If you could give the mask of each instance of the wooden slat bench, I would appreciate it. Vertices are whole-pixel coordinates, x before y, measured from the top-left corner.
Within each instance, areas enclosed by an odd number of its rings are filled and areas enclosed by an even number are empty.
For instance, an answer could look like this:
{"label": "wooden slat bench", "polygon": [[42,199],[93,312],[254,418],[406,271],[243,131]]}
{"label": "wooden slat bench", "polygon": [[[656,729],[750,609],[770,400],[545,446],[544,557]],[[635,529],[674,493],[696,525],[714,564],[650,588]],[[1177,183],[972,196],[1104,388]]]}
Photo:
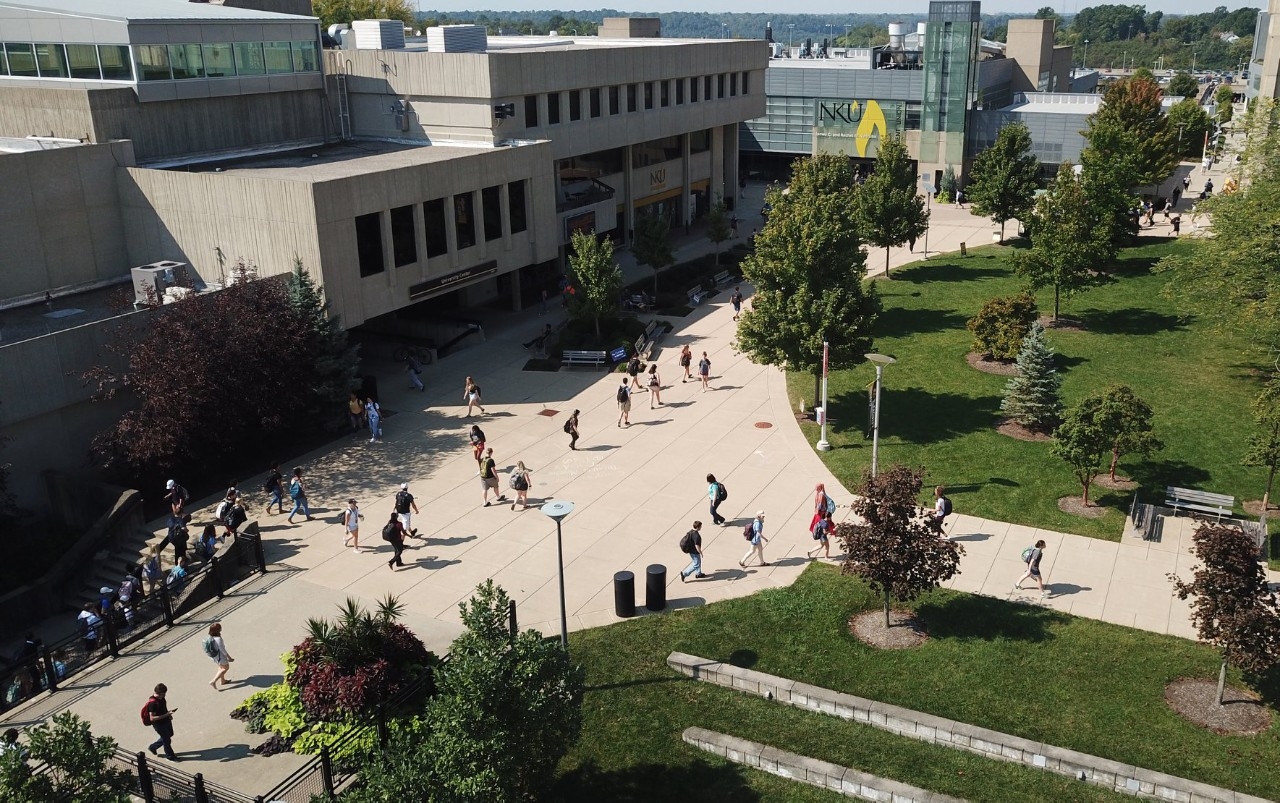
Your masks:
{"label": "wooden slat bench", "polygon": [[689,301],[692,306],[698,306],[706,293],[700,284],[686,291],[686,294]]}
{"label": "wooden slat bench", "polygon": [[1165,505],[1173,509],[1176,515],[1179,510],[1188,510],[1215,516],[1216,520],[1221,520],[1223,516],[1230,518],[1233,514],[1235,499],[1231,496],[1177,487],[1167,486]]}
{"label": "wooden slat bench", "polygon": [[652,320],[646,327],[643,334],[638,338],[635,344],[635,353],[645,360],[649,360],[654,346],[665,330],[661,323],[656,320]]}
{"label": "wooden slat bench", "polygon": [[724,270],[714,275],[713,280],[716,286],[719,287],[726,285],[734,281],[734,277],[729,270]]}
{"label": "wooden slat bench", "polygon": [[598,367],[603,366],[608,359],[608,353],[604,351],[567,350],[562,353],[561,366],[588,365]]}

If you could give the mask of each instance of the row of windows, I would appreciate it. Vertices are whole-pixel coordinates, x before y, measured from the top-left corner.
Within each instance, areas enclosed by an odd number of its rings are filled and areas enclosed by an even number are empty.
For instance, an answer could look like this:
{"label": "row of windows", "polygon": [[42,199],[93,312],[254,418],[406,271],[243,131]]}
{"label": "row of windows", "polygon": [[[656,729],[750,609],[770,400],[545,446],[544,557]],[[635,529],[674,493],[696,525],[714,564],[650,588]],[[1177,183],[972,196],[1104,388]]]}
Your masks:
{"label": "row of windows", "polygon": [[[566,112],[563,96],[567,95],[567,121],[576,122],[586,118],[595,119],[606,115],[613,116],[622,113],[624,106],[627,113],[683,105],[724,98],[750,94],[750,73],[745,71],[685,78],[548,93],[547,98],[546,125],[557,125],[564,121]],[[539,126],[539,95],[527,95],[524,99],[525,126],[530,128]]]}
{"label": "row of windows", "polygon": [[[461,193],[448,198],[439,198],[427,201],[422,204],[427,259],[448,253],[446,203],[452,204],[456,250],[473,247],[482,233],[486,243],[503,237],[503,214],[500,184],[479,190],[483,217],[482,232],[477,231],[476,200],[474,192]],[[382,234],[381,212],[375,212],[355,217],[356,241],[360,275],[364,277],[383,272],[385,268]],[[418,262],[417,237],[413,204],[390,209],[389,213],[392,247],[392,262],[396,268]],[[525,232],[528,226],[525,193],[525,181],[508,183],[507,216],[510,234]]]}
{"label": "row of windows", "polygon": [[[274,41],[264,42],[158,45],[139,45],[134,47],[137,80],[145,81],[246,76],[319,71],[317,43],[313,41]],[[63,78],[86,80],[135,81],[128,45],[63,44],[59,43],[3,43],[0,47],[0,75],[18,77]]]}

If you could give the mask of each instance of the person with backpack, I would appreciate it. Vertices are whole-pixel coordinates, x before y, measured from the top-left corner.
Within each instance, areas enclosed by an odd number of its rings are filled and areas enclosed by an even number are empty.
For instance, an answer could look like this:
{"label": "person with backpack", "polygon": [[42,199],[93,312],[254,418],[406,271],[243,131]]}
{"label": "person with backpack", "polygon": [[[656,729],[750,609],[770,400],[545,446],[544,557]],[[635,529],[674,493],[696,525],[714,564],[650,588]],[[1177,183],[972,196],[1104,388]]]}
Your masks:
{"label": "person with backpack", "polygon": [[807,557],[814,558],[819,550],[825,550],[824,557],[830,559],[830,539],[834,526],[832,519],[832,512],[824,510],[810,532],[814,540],[820,542],[811,550],[807,551]]}
{"label": "person with backpack", "polygon": [[91,654],[98,648],[99,630],[103,624],[94,603],[85,603],[77,618],[77,624],[87,656]]}
{"label": "person with backpack", "polygon": [[480,475],[482,486],[484,506],[491,506],[487,494],[492,490],[495,494],[494,502],[500,502],[506,499],[505,494],[499,490],[496,463],[492,456],[492,448],[488,448],[481,462]]}
{"label": "person with backpack", "polygon": [[283,479],[277,463],[272,463],[262,490],[269,495],[269,500],[264,511],[270,514],[273,505],[278,506],[278,512],[283,515],[283,500],[284,496]]}
{"label": "person with backpack", "polygon": [[655,362],[650,366],[648,374],[648,385],[650,393],[651,409],[662,405],[661,396],[661,380],[657,370],[657,363]]}
{"label": "person with backpack", "polygon": [[836,504],[832,498],[828,495],[825,488],[825,484],[820,482],[815,485],[814,510],[814,514],[808,527],[811,534],[827,513],[835,514]]}
{"label": "person with backpack", "polygon": [[616,393],[616,399],[620,412],[617,424],[620,429],[624,424],[628,427],[630,426],[629,415],[631,408],[631,394],[628,380],[624,378]]}
{"label": "person with backpack", "polygon": [[643,372],[643,364],[638,354],[632,356],[625,371],[630,378],[630,387],[633,389],[643,389],[638,380],[638,375]]}
{"label": "person with backpack", "polygon": [[362,551],[359,544],[359,521],[363,517],[358,508],[357,500],[353,498],[348,500],[348,507],[342,512],[342,521],[345,533],[344,546],[353,546],[353,551],[358,553]]}
{"label": "person with backpack", "polygon": [[394,499],[394,509],[405,532],[412,536],[417,536],[417,530],[411,527],[412,514],[419,512],[413,496],[409,491],[407,482],[402,482],[401,486]]}
{"label": "person with backpack", "polygon": [[208,634],[202,644],[203,652],[217,665],[217,672],[209,684],[216,690],[220,690],[219,686],[220,682],[224,687],[227,683],[226,676],[229,669],[229,664],[235,660],[227,651],[225,643],[222,637],[222,626],[218,621],[209,625]]}
{"label": "person with backpack", "polygon": [[154,593],[156,589],[161,583],[163,579],[163,573],[161,567],[160,555],[161,547],[152,547],[148,552],[142,568],[144,576],[149,584],[149,592]]}
{"label": "person with backpack", "polygon": [[935,501],[934,508],[927,520],[929,528],[942,535],[946,517],[952,513],[952,504],[950,499],[944,495],[944,486],[939,485],[934,488]]}
{"label": "person with backpack", "polygon": [[349,394],[348,405],[348,415],[351,425],[353,434],[358,433],[364,424],[364,408],[363,403],[354,390]]}
{"label": "person with backpack", "polygon": [[287,519],[288,524],[293,524],[293,517],[300,511],[304,514],[306,521],[313,521],[307,502],[306,490],[303,479],[303,471],[301,467],[294,467],[289,489],[290,498],[295,502],[293,508]]}
{"label": "person with backpack", "polygon": [[563,429],[566,434],[570,435],[570,443],[569,445],[571,450],[576,450],[576,444],[580,435],[578,427],[580,410],[575,409],[565,423]]}
{"label": "person with backpack", "polygon": [[748,551],[739,562],[740,568],[746,568],[746,564],[753,556],[758,557],[760,566],[764,567],[769,565],[764,558],[763,549],[768,540],[763,534],[765,513],[761,510],[757,512],[755,518],[744,527],[744,538],[749,541],[751,545]]}
{"label": "person with backpack", "polygon": [[183,521],[175,528],[170,537],[170,541],[174,549],[175,555],[175,564],[185,560],[187,550],[190,537],[187,524],[190,520],[190,514],[184,514]]}
{"label": "person with backpack", "polygon": [[229,506],[221,520],[225,528],[225,532],[221,540],[225,540],[227,536],[236,537],[238,533],[238,528],[247,521],[247,513],[241,500],[239,494],[229,500]]}
{"label": "person with backpack", "polygon": [[406,367],[405,369],[408,374],[410,382],[410,389],[415,389],[422,393],[426,388],[420,378],[422,371],[422,366],[416,357],[412,354],[408,354],[406,358]]}
{"label": "person with backpack", "polygon": [[685,376],[681,379],[683,384],[692,378],[691,372],[692,356],[689,345],[685,344],[682,348],[679,357],[679,363],[683,370]]}
{"label": "person with backpack", "polygon": [[[735,287],[734,291],[730,298],[730,300],[734,310],[733,321],[738,321],[740,317],[743,300],[743,295],[739,287]],[[754,236],[754,229],[753,231],[753,238]]]}
{"label": "person with backpack", "polygon": [[379,403],[371,397],[366,402],[365,407],[366,415],[371,433],[371,437],[368,443],[373,443],[383,437],[383,432],[381,426],[381,419],[382,415]]}
{"label": "person with backpack", "polygon": [[401,556],[404,548],[404,530],[398,515],[393,511],[390,516],[388,523],[382,528],[382,538],[390,544],[394,551],[392,558],[388,560],[388,568],[393,571],[404,566]]}
{"label": "person with backpack", "polygon": [[182,760],[173,750],[171,742],[174,735],[172,719],[178,708],[168,709],[166,700],[167,688],[164,683],[155,685],[153,694],[147,701],[142,710],[141,716],[144,726],[152,727],[159,738],[148,746],[148,750],[154,755],[158,755],[158,751],[163,748],[166,758],[174,762]]}
{"label": "person with backpack", "polygon": [[512,473],[510,479],[510,487],[516,491],[516,499],[511,505],[511,510],[515,510],[516,505],[520,503],[522,511],[528,508],[528,492],[531,487],[530,470],[522,461],[518,461],[516,468]]}
{"label": "person with backpack", "polygon": [[196,552],[199,557],[204,560],[208,560],[216,554],[218,543],[218,539],[215,525],[210,524],[205,526],[201,536],[196,545]]}
{"label": "person with backpack", "polygon": [[485,451],[486,437],[484,433],[478,425],[472,424],[469,434],[469,438],[473,448],[473,456],[479,466],[481,462]]}
{"label": "person with backpack", "polygon": [[681,539],[679,545],[681,551],[690,557],[690,564],[680,572],[681,581],[686,583],[689,576],[693,576],[697,579],[705,579],[709,576],[702,572],[702,560],[704,555],[702,538],[700,532],[702,521],[695,520],[692,525],[692,529],[687,532]]}
{"label": "person with backpack", "polygon": [[725,517],[718,513],[718,508],[721,503],[727,499],[727,488],[717,480],[714,474],[709,473],[705,476],[708,484],[708,496],[710,504],[710,513],[713,524],[722,525],[727,521]]}
{"label": "person with backpack", "polygon": [[466,417],[471,417],[473,408],[479,408],[481,415],[485,415],[486,412],[482,404],[481,390],[479,385],[474,382],[472,376],[467,376],[465,380],[463,400],[467,403],[467,410]]}
{"label": "person with backpack", "polygon": [[1030,577],[1035,580],[1040,591],[1042,600],[1048,595],[1045,589],[1040,567],[1046,545],[1045,540],[1038,540],[1033,547],[1025,548],[1022,554],[1022,560],[1027,565],[1027,569],[1014,584],[1013,591],[1022,591],[1022,581]]}

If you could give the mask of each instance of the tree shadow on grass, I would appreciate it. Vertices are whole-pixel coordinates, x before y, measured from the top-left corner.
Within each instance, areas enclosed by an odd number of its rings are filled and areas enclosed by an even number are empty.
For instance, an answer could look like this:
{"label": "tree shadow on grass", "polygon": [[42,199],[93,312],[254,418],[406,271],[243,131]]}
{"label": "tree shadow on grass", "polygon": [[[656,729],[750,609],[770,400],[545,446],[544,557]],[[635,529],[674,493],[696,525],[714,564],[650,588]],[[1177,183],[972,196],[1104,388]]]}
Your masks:
{"label": "tree shadow on grass", "polygon": [[1142,497],[1149,501],[1157,496],[1163,499],[1164,490],[1168,486],[1194,488],[1211,478],[1207,471],[1179,460],[1157,460],[1147,459],[1134,466],[1129,473],[1132,479],[1138,483]]}
{"label": "tree shadow on grass", "polygon": [[[686,764],[666,764],[644,763],[612,770],[601,769],[594,761],[589,761],[560,777],[551,793],[544,799],[552,801],[595,803],[606,801],[613,803],[655,803],[661,801],[679,801],[696,800],[750,803],[761,800],[760,795],[747,782],[745,768],[727,763],[709,763],[700,757]],[[680,761],[680,756],[672,756],[672,761]]]}
{"label": "tree shadow on grass", "polygon": [[891,281],[919,283],[966,281],[994,277],[1009,277],[1009,270],[1005,268],[978,266],[967,263],[929,261],[898,269],[891,273]]}
{"label": "tree shadow on grass", "polygon": [[876,319],[875,328],[877,337],[898,337],[929,332],[946,331],[965,327],[967,319],[958,313],[930,309],[908,309],[895,306],[884,309]]}
{"label": "tree shadow on grass", "polygon": [[1103,310],[1091,309],[1081,312],[1077,316],[1088,331],[1104,334],[1122,334],[1139,335],[1186,329],[1185,322],[1178,316],[1162,313],[1140,308],[1128,308],[1116,310]]}
{"label": "tree shadow on grass", "polygon": [[935,639],[979,640],[988,641],[1004,639],[1032,642],[1040,642],[1053,639],[1050,626],[1069,622],[1070,616],[1047,608],[1017,604],[991,597],[967,594],[950,596],[943,602],[926,602],[917,607],[917,615],[926,622],[930,636]]}
{"label": "tree shadow on grass", "polygon": [[[888,434],[912,443],[931,443],[995,427],[999,414],[1000,397],[994,396],[972,397],[954,393],[932,393],[920,388],[884,389],[880,422],[882,436]],[[853,411],[848,420],[861,421],[865,417],[866,395],[860,391],[842,394],[836,400],[834,413],[838,416],[842,410]]]}

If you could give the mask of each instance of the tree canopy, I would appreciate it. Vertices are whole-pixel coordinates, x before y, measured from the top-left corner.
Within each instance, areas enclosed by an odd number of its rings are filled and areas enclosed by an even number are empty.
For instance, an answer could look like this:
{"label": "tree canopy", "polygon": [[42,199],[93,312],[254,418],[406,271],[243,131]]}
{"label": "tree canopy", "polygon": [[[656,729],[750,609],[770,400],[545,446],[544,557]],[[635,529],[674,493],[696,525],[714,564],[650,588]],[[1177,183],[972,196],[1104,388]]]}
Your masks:
{"label": "tree canopy", "polygon": [[1062,408],[1059,392],[1061,381],[1054,363],[1054,353],[1044,336],[1044,329],[1038,321],[1032,323],[1017,358],[1018,373],[1007,382],[1001,409],[1011,420],[1030,430],[1043,432],[1051,429],[1058,423]]}
{"label": "tree canopy", "polygon": [[571,241],[569,263],[573,279],[570,298],[570,314],[577,318],[588,319],[593,322],[597,339],[602,337],[600,321],[617,315],[620,291],[623,283],[621,270],[614,257],[612,243],[593,232],[574,232]]}
{"label": "tree canopy", "polygon": [[1001,225],[1001,239],[1003,240],[1005,223],[1011,219],[1021,219],[1031,211],[1039,184],[1040,163],[1031,151],[1031,135],[1025,124],[1020,121],[1003,126],[992,146],[982,151],[975,160],[970,175],[967,194],[975,212],[989,217]]}
{"label": "tree canopy", "polygon": [[715,263],[719,265],[720,244],[731,237],[732,233],[727,208],[722,199],[718,198],[711,206],[707,218],[706,238],[714,244]]}
{"label": "tree canopy", "polygon": [[856,193],[858,218],[863,237],[869,244],[885,249],[885,274],[889,275],[889,249],[922,237],[928,226],[929,213],[925,207],[925,200],[917,188],[917,176],[905,144],[900,136],[894,135],[881,141],[872,173],[863,183]]}
{"label": "tree canopy", "polygon": [[1259,394],[1252,405],[1255,427],[1255,432],[1249,436],[1248,449],[1243,461],[1245,465],[1267,468],[1267,479],[1263,496],[1262,505],[1264,513],[1269,506],[1271,493],[1277,471],[1280,467],[1280,374],[1272,378]]}
{"label": "tree canopy", "polygon": [[[75,801],[79,803],[126,803],[133,799],[130,792],[134,787],[133,777],[129,772],[114,768],[112,759],[117,743],[109,737],[94,737],[88,723],[70,711],[54,714],[50,721],[34,725],[26,730],[27,742],[25,749],[0,750],[0,787],[5,793],[4,800],[20,803],[43,803],[47,801]],[[24,758],[24,751],[36,766],[45,765],[44,771],[33,773]]]}
{"label": "tree canopy", "polygon": [[350,23],[355,20],[372,19],[392,19],[399,20],[410,26],[414,25],[416,16],[413,5],[407,0],[311,0],[312,13],[320,19],[322,30],[335,23]]}
{"label": "tree canopy", "polygon": [[1168,114],[1170,128],[1178,134],[1175,143],[1176,150],[1181,158],[1192,158],[1200,155],[1206,137],[1211,131],[1214,124],[1204,109],[1194,97],[1188,97],[1170,107]]}
{"label": "tree canopy", "polygon": [[1167,89],[1167,95],[1172,97],[1191,98],[1198,98],[1200,86],[1196,78],[1188,72],[1180,71],[1170,79]]}
{"label": "tree canopy", "polygon": [[741,263],[744,280],[756,287],[751,307],[741,315],[735,347],[754,362],[814,374],[816,401],[825,339],[830,343],[830,367],[835,370],[858,364],[872,347],[872,326],[881,306],[874,286],[864,286],[866,268],[856,221],[853,175],[846,157],[832,155],[820,155],[796,160],[788,193],[772,187],[765,198],[773,207],[767,223],[755,238],[755,251]]}
{"label": "tree canopy", "polygon": [[670,224],[667,218],[650,211],[637,215],[635,223],[635,234],[632,251],[637,264],[648,265],[654,270],[654,299],[658,294],[658,273],[663,269],[673,264],[675,260],[672,250],[670,238]]}
{"label": "tree canopy", "polygon": [[1108,162],[1117,165],[1133,186],[1158,185],[1170,175],[1179,162],[1176,141],[1176,129],[1172,130],[1162,107],[1162,92],[1154,80],[1136,77],[1114,82],[1104,90],[1102,104],[1098,111],[1089,117],[1084,135],[1090,148]]}

